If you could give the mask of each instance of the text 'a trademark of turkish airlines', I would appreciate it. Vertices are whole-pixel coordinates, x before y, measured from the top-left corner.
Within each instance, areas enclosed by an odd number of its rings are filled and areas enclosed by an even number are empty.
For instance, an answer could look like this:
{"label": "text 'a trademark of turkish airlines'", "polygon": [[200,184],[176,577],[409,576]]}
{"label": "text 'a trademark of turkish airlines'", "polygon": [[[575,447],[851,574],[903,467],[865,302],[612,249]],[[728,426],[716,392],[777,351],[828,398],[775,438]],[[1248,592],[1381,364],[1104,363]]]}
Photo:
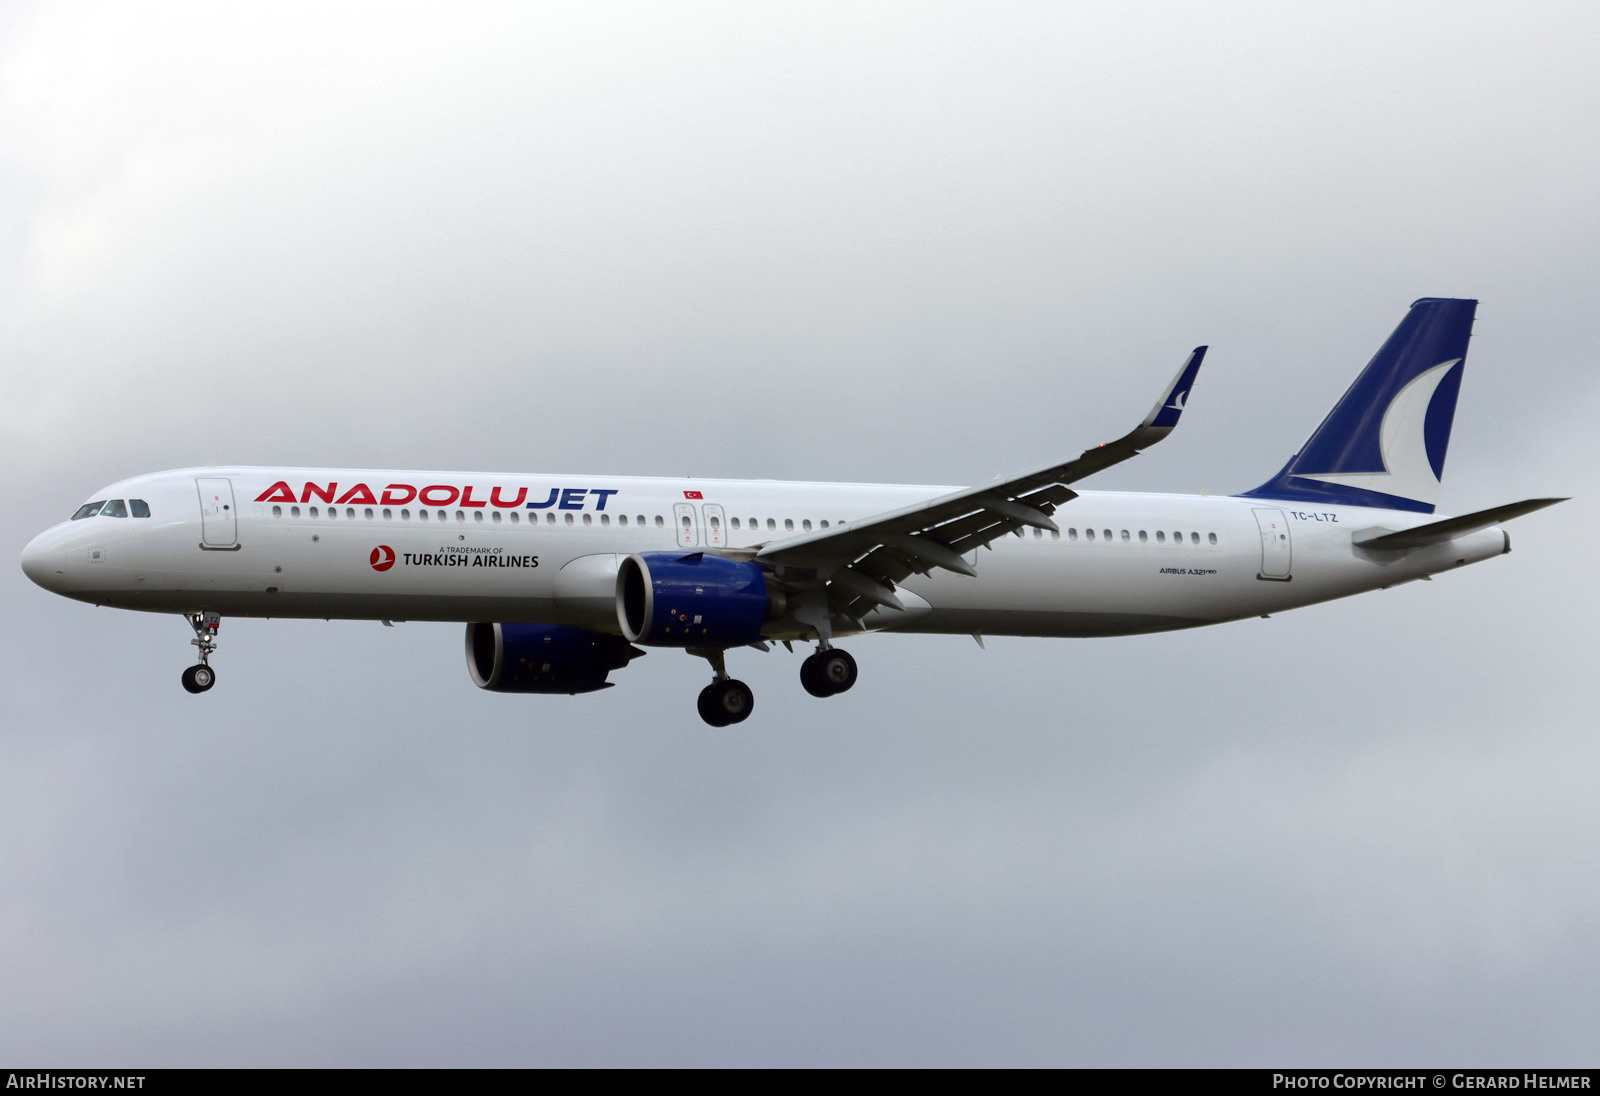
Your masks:
{"label": "text 'a trademark of turkish airlines'", "polygon": [[461,567],[510,569],[539,567],[539,556],[531,554],[506,554],[501,547],[441,547],[437,552],[423,553],[398,553],[389,545],[378,545],[371,550],[368,563],[375,571],[386,572],[398,564],[405,567],[433,567],[454,568]]}

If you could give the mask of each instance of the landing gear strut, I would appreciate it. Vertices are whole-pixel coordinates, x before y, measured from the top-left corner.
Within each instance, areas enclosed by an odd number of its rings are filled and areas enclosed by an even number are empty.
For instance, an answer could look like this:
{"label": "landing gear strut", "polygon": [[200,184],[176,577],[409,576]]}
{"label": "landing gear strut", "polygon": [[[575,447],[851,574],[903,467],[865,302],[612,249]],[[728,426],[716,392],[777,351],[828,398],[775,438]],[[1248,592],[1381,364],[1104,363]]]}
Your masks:
{"label": "landing gear strut", "polygon": [[690,648],[689,653],[706,658],[712,665],[714,680],[699,694],[697,706],[700,717],[712,727],[721,727],[742,722],[752,713],[754,704],[753,692],[745,683],[728,677],[725,666],[725,652],[721,649],[708,649]]}
{"label": "landing gear strut", "polygon": [[195,637],[190,643],[199,649],[199,663],[186,669],[182,675],[182,683],[185,690],[192,694],[204,693],[214,685],[217,676],[207,662],[217,646],[215,637],[220,627],[220,615],[216,613],[188,613],[186,619],[195,633]]}
{"label": "landing gear strut", "polygon": [[856,662],[848,652],[833,647],[823,647],[803,661],[800,672],[801,683],[808,693],[819,698],[832,696],[847,691],[855,684],[858,674]]}

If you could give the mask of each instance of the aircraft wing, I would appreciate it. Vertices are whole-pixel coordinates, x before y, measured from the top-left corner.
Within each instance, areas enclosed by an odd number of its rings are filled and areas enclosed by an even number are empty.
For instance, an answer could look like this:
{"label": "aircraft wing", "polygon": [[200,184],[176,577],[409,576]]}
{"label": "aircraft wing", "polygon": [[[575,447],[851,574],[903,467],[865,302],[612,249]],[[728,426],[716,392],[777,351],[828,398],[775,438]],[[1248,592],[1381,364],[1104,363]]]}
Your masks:
{"label": "aircraft wing", "polygon": [[755,559],[782,569],[779,577],[800,588],[820,586],[826,590],[829,609],[857,620],[880,606],[903,609],[894,587],[913,573],[927,574],[935,567],[970,576],[977,573],[965,555],[1025,526],[1057,530],[1051,516],[1059,506],[1078,496],[1070,484],[1127,459],[1165,438],[1178,422],[1208,347],[1195,348],[1145,419],[1129,433],[1067,461],[835,527],[771,541],[756,551]]}

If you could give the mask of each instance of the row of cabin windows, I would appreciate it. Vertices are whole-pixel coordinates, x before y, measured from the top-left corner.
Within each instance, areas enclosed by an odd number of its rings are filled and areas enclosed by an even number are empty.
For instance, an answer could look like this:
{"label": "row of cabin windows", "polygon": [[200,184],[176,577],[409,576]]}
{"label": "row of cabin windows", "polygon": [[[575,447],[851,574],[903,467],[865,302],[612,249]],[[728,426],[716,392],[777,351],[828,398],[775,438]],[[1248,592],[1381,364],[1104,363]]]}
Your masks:
{"label": "row of cabin windows", "polygon": [[[1184,544],[1186,535],[1183,531],[1171,531],[1169,540],[1174,544]],[[1103,529],[1098,531],[1098,539],[1107,542],[1114,541],[1114,534],[1112,529]],[[1168,543],[1169,534],[1163,530],[1158,530],[1153,533],[1154,541],[1159,544]],[[1140,543],[1149,543],[1153,535],[1147,530],[1137,530],[1136,537]],[[1192,531],[1187,533],[1188,543],[1195,545],[1202,544],[1200,533]],[[1097,540],[1097,530],[1089,528],[1083,531],[1084,540],[1093,541]],[[1119,533],[1121,541],[1128,542],[1134,539],[1135,534],[1123,528]],[[1077,540],[1080,532],[1075,528],[1067,528],[1066,533],[1068,540]],[[1217,533],[1206,533],[1206,542],[1211,545],[1216,545],[1218,541]],[[1034,533],[1035,538],[1041,537],[1041,530],[1035,528]],[[1059,538],[1059,534],[1053,533],[1053,537]]]}
{"label": "row of cabin windows", "polygon": [[106,517],[125,518],[130,516],[136,518],[147,518],[151,516],[148,504],[143,499],[114,499],[91,502],[81,507],[72,515],[71,520],[78,520],[98,515]]}
{"label": "row of cabin windows", "polygon": [[[304,516],[310,518],[338,519],[341,515],[337,507],[305,507]],[[503,512],[497,510],[489,514],[490,523],[520,524],[522,518],[518,511]],[[645,515],[616,515],[616,524],[623,527],[651,525]],[[418,509],[415,515],[418,520],[449,521],[450,511]],[[273,505],[272,517],[302,517],[302,506]],[[366,520],[376,520],[380,513],[368,506],[358,512]],[[613,514],[601,513],[598,517],[600,526],[612,526]],[[596,514],[586,512],[581,515],[582,525],[594,525]],[[389,507],[381,510],[381,520],[393,520],[397,512]],[[347,506],[342,515],[348,520],[357,519],[358,509]],[[414,514],[408,507],[398,510],[399,520],[411,520]],[[550,512],[544,515],[545,525],[557,525],[557,514]],[[468,520],[467,511],[455,510],[453,519],[463,523]],[[485,519],[483,510],[471,511],[473,522],[483,523]],[[572,513],[565,513],[564,524],[573,525],[579,519]],[[812,519],[802,519],[799,524],[804,531],[813,529]],[[759,519],[750,518],[747,525],[752,532],[760,528]],[[775,531],[778,527],[777,519],[767,518],[765,528]],[[655,527],[665,527],[665,518],[657,514],[652,521]],[[784,519],[783,526],[786,530],[795,530],[795,519]],[[708,520],[712,530],[720,527],[720,519],[712,515]],[[531,526],[539,523],[539,514],[528,514],[527,521]],[[741,527],[740,518],[732,518],[729,523],[734,530]],[[686,528],[690,527],[692,519],[686,515],[682,519]],[[820,528],[829,528],[830,523],[824,520],[819,523]]]}
{"label": "row of cabin windows", "polygon": [[[753,516],[746,520],[749,531],[758,531],[761,527],[761,521]],[[783,528],[787,531],[794,531],[797,523],[791,518],[785,518],[783,522]],[[778,529],[777,519],[768,518],[764,520],[766,529],[770,531]],[[799,524],[802,531],[811,531],[813,527],[812,519],[802,519]],[[732,516],[729,520],[730,527],[734,530],[741,530],[741,518]],[[830,521],[822,520],[817,524],[820,528],[825,529],[830,527]],[[710,520],[711,528],[716,529],[719,520],[713,516]]]}
{"label": "row of cabin windows", "polygon": [[[1090,528],[1083,530],[1083,539],[1092,542],[1098,540],[1110,543],[1117,538],[1112,529],[1097,530]],[[1153,535],[1155,543],[1168,544],[1168,532],[1158,529]],[[1150,543],[1153,534],[1146,530],[1138,530],[1136,536],[1139,543]],[[1186,534],[1181,531],[1173,531],[1170,535],[1172,544],[1184,544]],[[1077,541],[1080,536],[1079,530],[1073,526],[1065,530],[1068,541]],[[1194,545],[1202,544],[1200,532],[1187,532],[1188,542]],[[1120,530],[1120,540],[1131,543],[1135,535],[1131,530]],[[1206,544],[1218,545],[1217,533],[1206,533]],[[1036,527],[1032,531],[1033,539],[1043,539],[1045,531]],[[1051,531],[1049,535],[1051,539],[1060,540],[1062,531]],[[1014,530],[1013,535],[1022,538],[1026,536],[1026,529]]]}
{"label": "row of cabin windows", "polygon": [[[104,516],[128,516],[120,499],[105,503],[90,503],[74,515],[74,520],[100,513]],[[341,516],[338,507],[306,507],[305,517],[335,520]],[[1112,542],[1117,537],[1112,530],[1087,528],[1082,533],[1084,540]],[[419,509],[414,516],[421,521],[449,521],[450,511]],[[497,510],[489,514],[489,521],[496,524],[507,521],[514,526],[522,521],[518,510],[504,514]],[[130,500],[129,505],[134,517],[149,517],[148,506],[141,500]],[[1168,543],[1169,532],[1157,529],[1153,534],[1156,544]],[[1170,536],[1172,544],[1183,544],[1187,535],[1182,531],[1171,531]],[[368,520],[378,519],[379,512],[369,507],[361,510],[360,515]],[[631,520],[633,526],[644,527],[649,523],[645,515],[634,515]],[[286,511],[290,518],[302,517],[302,507],[293,504]],[[1137,530],[1138,542],[1147,543],[1152,539],[1149,530]],[[1065,530],[1068,541],[1077,541],[1080,535],[1076,526]],[[399,520],[410,521],[413,515],[409,507],[398,510]],[[595,514],[586,512],[581,515],[582,525],[594,525]],[[285,516],[284,506],[274,504],[271,515],[277,519]],[[354,520],[358,514],[357,508],[347,507],[343,513],[346,520]],[[545,525],[557,525],[557,515],[553,512],[544,514]],[[1187,532],[1188,543],[1201,544],[1201,533]],[[382,520],[393,520],[396,513],[392,508],[382,508]],[[617,525],[624,527],[630,526],[630,515],[617,515]],[[748,529],[756,532],[762,525],[757,518],[748,518]],[[612,525],[612,515],[601,513],[598,522],[603,526]],[[461,523],[467,522],[467,511],[455,510],[454,519]],[[472,521],[484,523],[484,511],[471,511]],[[1124,528],[1119,538],[1126,542],[1133,540],[1134,533]],[[801,519],[801,529],[809,532],[814,525],[810,519]],[[563,515],[565,524],[574,525],[577,519],[572,512]],[[777,530],[777,519],[769,518],[764,521],[768,530]],[[783,519],[784,530],[794,531],[795,519]],[[665,518],[657,514],[652,522],[655,527],[665,527]],[[685,514],[681,520],[685,529],[692,529],[692,518]],[[1213,532],[1206,535],[1207,544],[1218,544],[1217,535]],[[539,524],[539,515],[529,514],[526,521],[531,525]],[[720,525],[719,519],[712,515],[708,523],[714,531]],[[741,528],[741,520],[735,516],[729,523],[733,529]],[[1042,539],[1044,530],[1033,528],[1034,539]],[[818,523],[821,529],[830,528],[830,523],[824,519]],[[1051,539],[1060,539],[1061,531],[1051,531]],[[1014,535],[1025,536],[1025,531],[1017,530]]]}
{"label": "row of cabin windows", "polygon": [[[322,518],[334,520],[341,518],[340,510],[333,505],[319,510],[318,506],[308,506],[303,515],[312,519]],[[496,525],[505,522],[516,525],[523,521],[519,511],[504,512],[497,510],[489,514],[489,522]],[[416,520],[445,522],[450,520],[450,512],[442,509],[434,511],[420,509],[415,512]],[[274,505],[271,512],[274,518],[301,518],[303,507]],[[398,509],[382,508],[381,520],[394,520],[398,514],[399,520],[408,521],[413,518],[413,511],[408,508]],[[359,511],[360,516],[369,521],[380,518],[380,512],[368,506]],[[355,520],[359,514],[355,507],[346,507],[342,516],[347,520]],[[468,519],[468,511],[456,510],[453,518],[458,522],[465,523]],[[633,524],[643,528],[648,523],[645,515],[636,515],[631,520]],[[482,510],[471,511],[471,519],[478,524],[486,520]],[[557,515],[551,512],[544,515],[545,525],[557,525]],[[582,513],[581,518],[583,525],[593,525],[595,514]],[[612,514],[599,514],[600,524],[606,526],[612,525]],[[617,515],[617,525],[630,526],[630,515]],[[538,525],[539,514],[528,514],[526,520],[529,525]],[[658,514],[652,523],[657,527],[665,527],[665,518]],[[565,524],[575,525],[575,515],[567,512],[564,516]]]}

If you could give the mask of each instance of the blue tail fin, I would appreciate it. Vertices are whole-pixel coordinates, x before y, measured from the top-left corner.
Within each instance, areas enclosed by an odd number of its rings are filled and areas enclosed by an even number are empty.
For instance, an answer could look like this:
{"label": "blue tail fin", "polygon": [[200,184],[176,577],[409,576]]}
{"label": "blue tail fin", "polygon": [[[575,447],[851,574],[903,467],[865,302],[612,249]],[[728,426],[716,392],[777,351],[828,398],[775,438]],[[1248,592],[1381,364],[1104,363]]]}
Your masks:
{"label": "blue tail fin", "polygon": [[1376,507],[1430,513],[1434,512],[1477,301],[1464,299],[1424,298],[1413,303],[1409,312],[1304,446],[1274,478],[1242,497]]}

